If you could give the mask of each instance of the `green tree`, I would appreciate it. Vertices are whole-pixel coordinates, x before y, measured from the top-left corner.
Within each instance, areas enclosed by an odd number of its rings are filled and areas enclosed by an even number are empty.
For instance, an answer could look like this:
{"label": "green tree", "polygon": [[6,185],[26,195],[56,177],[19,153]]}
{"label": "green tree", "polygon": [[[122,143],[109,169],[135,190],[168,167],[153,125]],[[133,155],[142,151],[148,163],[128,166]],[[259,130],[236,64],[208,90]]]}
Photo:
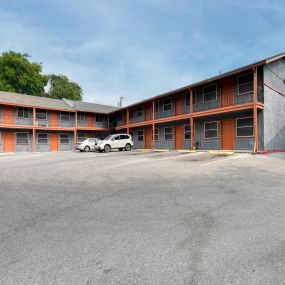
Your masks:
{"label": "green tree", "polygon": [[76,83],[71,81],[69,81],[68,77],[67,77],[63,75],[55,75],[53,74],[49,76],[49,83],[50,87],[48,91],[48,97],[59,99],[65,98],[68,99],[77,101],[81,101],[82,99],[82,90],[80,86]]}
{"label": "green tree", "polygon": [[13,51],[9,51],[1,54],[0,59],[0,90],[32,95],[40,96],[44,95],[44,88],[48,80],[48,76],[42,74],[42,66],[38,63],[34,63],[29,61],[29,55],[25,54],[17,53]]}

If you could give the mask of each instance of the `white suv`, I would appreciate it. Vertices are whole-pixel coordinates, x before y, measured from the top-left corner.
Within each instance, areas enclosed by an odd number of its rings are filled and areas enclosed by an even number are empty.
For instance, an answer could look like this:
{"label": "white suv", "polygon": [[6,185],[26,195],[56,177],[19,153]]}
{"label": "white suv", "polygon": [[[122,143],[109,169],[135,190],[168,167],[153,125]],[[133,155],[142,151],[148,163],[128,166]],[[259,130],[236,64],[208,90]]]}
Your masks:
{"label": "white suv", "polygon": [[119,149],[121,152],[124,148],[126,151],[130,151],[134,144],[130,135],[128,134],[114,134],[112,135],[111,135],[106,138],[97,145],[96,148],[99,151],[103,151],[108,152],[112,149]]}

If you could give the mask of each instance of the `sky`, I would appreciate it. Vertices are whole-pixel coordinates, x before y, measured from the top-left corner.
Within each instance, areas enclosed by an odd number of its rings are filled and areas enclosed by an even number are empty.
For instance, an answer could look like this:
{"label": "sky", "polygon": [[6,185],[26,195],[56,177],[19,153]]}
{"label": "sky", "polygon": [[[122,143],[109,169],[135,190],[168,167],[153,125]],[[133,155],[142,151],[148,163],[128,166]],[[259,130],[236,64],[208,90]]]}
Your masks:
{"label": "sky", "polygon": [[124,97],[123,105],[127,105],[142,99],[160,94],[259,60],[285,51],[285,0],[279,0],[157,0],[0,0],[0,53],[10,50],[30,54],[31,61],[42,63],[44,73],[64,74],[83,88],[83,101],[112,105],[117,105],[120,95]]}

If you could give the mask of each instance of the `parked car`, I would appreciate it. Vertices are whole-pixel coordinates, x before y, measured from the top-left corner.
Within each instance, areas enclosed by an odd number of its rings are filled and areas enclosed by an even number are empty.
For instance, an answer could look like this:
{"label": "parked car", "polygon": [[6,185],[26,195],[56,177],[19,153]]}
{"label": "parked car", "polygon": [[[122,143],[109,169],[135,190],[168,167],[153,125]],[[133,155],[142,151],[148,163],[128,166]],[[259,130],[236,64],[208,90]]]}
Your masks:
{"label": "parked car", "polygon": [[81,152],[85,151],[86,152],[93,151],[97,150],[96,149],[97,144],[101,142],[101,140],[96,138],[88,138],[83,141],[79,142],[75,145],[75,149],[80,151]]}
{"label": "parked car", "polygon": [[103,151],[108,152],[112,149],[118,149],[121,151],[125,149],[126,151],[130,151],[134,144],[132,140],[132,137],[128,134],[114,134],[105,138],[104,140],[97,144],[96,149],[99,151]]}

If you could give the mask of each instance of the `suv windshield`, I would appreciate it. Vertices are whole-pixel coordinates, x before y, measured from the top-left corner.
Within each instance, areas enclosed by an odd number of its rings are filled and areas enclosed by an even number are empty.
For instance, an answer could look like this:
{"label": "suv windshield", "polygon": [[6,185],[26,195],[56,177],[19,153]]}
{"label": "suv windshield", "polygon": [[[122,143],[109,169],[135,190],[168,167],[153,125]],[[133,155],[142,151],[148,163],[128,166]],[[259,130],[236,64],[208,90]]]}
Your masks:
{"label": "suv windshield", "polygon": [[105,140],[109,140],[114,136],[112,135],[109,136],[104,139]]}

